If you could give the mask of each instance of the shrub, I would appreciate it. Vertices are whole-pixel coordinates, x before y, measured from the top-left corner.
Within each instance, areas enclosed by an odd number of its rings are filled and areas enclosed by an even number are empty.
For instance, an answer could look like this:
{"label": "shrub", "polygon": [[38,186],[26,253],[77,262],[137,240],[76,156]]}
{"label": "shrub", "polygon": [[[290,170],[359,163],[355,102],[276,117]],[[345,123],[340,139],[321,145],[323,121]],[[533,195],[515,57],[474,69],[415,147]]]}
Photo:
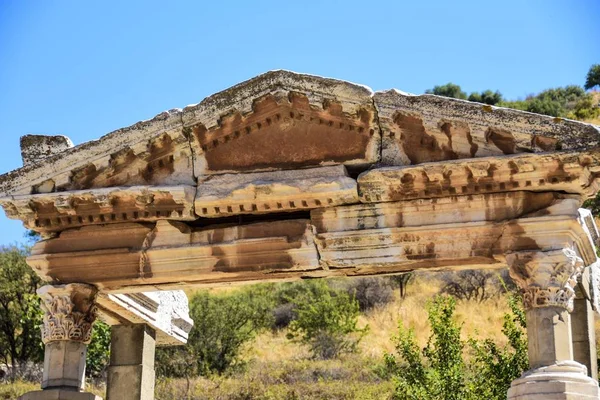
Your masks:
{"label": "shrub", "polygon": [[485,270],[462,270],[460,271],[443,273],[442,279],[445,283],[441,289],[440,293],[452,296],[460,300],[472,300],[480,302],[489,298],[498,291],[489,290],[491,282],[497,273],[493,271]]}
{"label": "shrub", "polygon": [[10,366],[10,375],[11,379],[22,375],[28,364],[42,361],[43,355],[43,347],[39,327],[41,323],[42,316],[36,291],[43,283],[25,262],[29,250],[25,247],[10,246],[0,248],[0,362]]}
{"label": "shrub", "polygon": [[257,285],[250,288],[225,295],[212,295],[207,292],[200,292],[193,297],[190,302],[190,315],[194,321],[194,325],[190,333],[187,345],[181,348],[161,350],[157,351],[157,369],[159,374],[167,376],[186,377],[197,375],[223,374],[236,367],[241,367],[244,363],[240,356],[243,345],[252,340],[258,331],[272,325],[272,317],[271,313],[273,306],[271,291],[267,285]]}
{"label": "shrub", "polygon": [[525,315],[518,295],[510,293],[507,299],[512,313],[504,315],[503,331],[509,342],[502,348],[490,340],[469,340],[469,348],[474,354],[468,366],[463,357],[466,342],[461,340],[461,325],[454,320],[455,300],[451,297],[439,296],[427,305],[428,317],[432,332],[425,347],[420,351],[415,339],[414,330],[405,328],[400,322],[398,335],[395,339],[396,354],[387,354],[384,359],[384,366],[377,372],[384,377],[395,376],[396,386],[393,399],[454,400],[487,399],[504,399],[511,382],[518,377],[528,367],[527,350],[527,342],[525,334]]}
{"label": "shrub", "polygon": [[467,398],[467,387],[465,383],[465,377],[466,367],[462,357],[464,343],[460,337],[461,326],[457,324],[453,317],[456,302],[452,297],[438,296],[431,302],[427,306],[432,333],[421,355],[412,329],[407,329],[400,323],[399,328],[399,333],[395,340],[396,350],[400,359],[390,354],[385,355],[385,361],[387,369],[393,372],[397,380],[393,399],[413,399],[417,400],[438,399],[457,400]]}
{"label": "shrub", "polygon": [[335,357],[342,353],[355,351],[357,345],[366,332],[368,327],[358,329],[357,324],[359,312],[359,306],[357,301],[345,291],[330,289],[325,281],[310,281],[310,296],[305,295],[297,300],[297,319],[290,324],[287,337],[292,340],[296,340],[309,346],[314,358],[327,359]]}
{"label": "shrub", "polygon": [[401,274],[389,276],[388,279],[399,288],[400,298],[404,299],[406,297],[408,284],[414,276],[414,272],[409,272]]}
{"label": "shrub", "polygon": [[103,378],[107,367],[109,363],[110,351],[111,331],[110,326],[98,320],[94,325],[92,331],[92,339],[87,349],[86,366],[86,376],[90,378]]}
{"label": "shrub", "polygon": [[492,341],[488,339],[481,341],[471,339],[469,342],[474,354],[474,361],[478,365],[477,372],[474,376],[473,392],[477,398],[504,400],[512,381],[520,376],[529,367],[527,350],[526,321],[525,313],[521,305],[521,297],[511,292],[507,297],[512,314],[504,314],[502,331],[508,339],[508,343],[502,348]]}
{"label": "shrub", "polygon": [[393,291],[390,280],[382,277],[367,277],[365,278],[351,278],[347,287],[348,293],[355,298],[359,305],[360,311],[367,311],[379,306],[380,306],[390,303],[393,299]]}

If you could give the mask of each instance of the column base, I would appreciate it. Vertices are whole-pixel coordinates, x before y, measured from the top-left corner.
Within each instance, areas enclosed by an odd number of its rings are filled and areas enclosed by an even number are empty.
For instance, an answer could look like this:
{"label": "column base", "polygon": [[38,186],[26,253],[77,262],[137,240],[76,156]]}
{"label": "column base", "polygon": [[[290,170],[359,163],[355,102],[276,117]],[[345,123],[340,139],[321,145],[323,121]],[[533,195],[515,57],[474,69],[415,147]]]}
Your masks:
{"label": "column base", "polygon": [[62,389],[47,389],[37,391],[29,392],[19,397],[17,400],[102,400],[102,398],[91,393],[87,392],[83,392],[73,391]]}
{"label": "column base", "polygon": [[527,371],[519,378],[512,382],[511,386],[508,391],[508,400],[578,400],[591,399],[598,400],[600,397],[600,393],[597,381],[587,376],[587,368],[581,364],[574,361],[561,361],[552,365],[538,368]]}

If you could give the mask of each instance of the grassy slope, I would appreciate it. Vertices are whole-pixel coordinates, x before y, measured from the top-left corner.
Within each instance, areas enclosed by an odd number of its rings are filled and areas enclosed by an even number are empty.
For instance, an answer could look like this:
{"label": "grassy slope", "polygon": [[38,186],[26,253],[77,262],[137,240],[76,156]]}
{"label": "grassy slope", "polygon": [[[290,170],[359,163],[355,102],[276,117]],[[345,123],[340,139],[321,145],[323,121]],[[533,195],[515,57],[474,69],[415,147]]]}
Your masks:
{"label": "grassy slope", "polygon": [[[383,355],[394,350],[392,339],[400,321],[414,329],[419,343],[424,346],[430,333],[425,305],[440,289],[434,273],[420,276],[410,284],[407,298],[403,300],[397,298],[391,303],[360,317],[360,326],[369,325],[369,332],[360,345],[360,351],[356,354],[346,356],[339,360],[311,360],[305,348],[286,339],[285,332],[268,332],[261,334],[248,348],[245,354],[250,363],[246,371],[228,378],[196,379],[190,382],[193,399],[386,399],[393,390],[394,385],[392,380],[382,380],[373,372],[382,361]],[[503,297],[479,303],[471,302],[458,302],[457,317],[463,324],[464,340],[470,337],[483,338],[492,338],[499,343],[504,343],[505,339],[501,332],[503,314],[509,310]],[[184,379],[157,382],[157,399],[184,398],[187,384]]]}

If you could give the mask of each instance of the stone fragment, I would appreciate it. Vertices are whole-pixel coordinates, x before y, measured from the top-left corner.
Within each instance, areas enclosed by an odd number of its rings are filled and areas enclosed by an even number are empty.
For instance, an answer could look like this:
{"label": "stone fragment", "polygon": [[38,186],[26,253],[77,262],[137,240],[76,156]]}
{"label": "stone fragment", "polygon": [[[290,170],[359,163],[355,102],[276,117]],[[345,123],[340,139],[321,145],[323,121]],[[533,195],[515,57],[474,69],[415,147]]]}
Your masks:
{"label": "stone fragment", "polygon": [[286,71],[271,71],[204,99],[200,104],[186,107],[183,112],[184,125],[190,134],[195,155],[195,176],[226,172],[245,172],[338,164],[363,165],[377,162],[379,158],[379,131],[370,89],[347,82]]}
{"label": "stone fragment", "polygon": [[115,187],[43,194],[17,195],[0,198],[0,203],[9,218],[22,220],[26,228],[39,232],[54,232],[86,225],[91,225],[141,221],[154,221],[162,219],[181,220],[193,220],[197,218],[193,210],[193,204],[196,188],[191,186],[135,186],[133,187]]}
{"label": "stone fragment", "polygon": [[118,293],[100,294],[97,301],[102,320],[110,325],[133,324],[142,324],[148,326],[156,331],[156,344],[161,345],[180,345],[186,343],[193,323],[189,315],[188,298],[183,290],[168,290],[164,291],[129,293]]}
{"label": "stone fragment", "polygon": [[552,191],[562,191],[587,197],[593,196],[598,190],[600,183],[600,159],[595,151],[582,152],[535,154],[524,154],[507,157],[492,157],[428,163],[412,166],[388,167],[373,169],[363,173],[358,177],[358,190],[361,201],[367,203],[405,200],[421,198],[435,198],[447,196],[516,191],[522,190],[543,192]]}
{"label": "stone fragment", "polygon": [[52,155],[60,153],[74,146],[68,137],[60,135],[53,136],[41,135],[30,135],[32,134],[20,137],[21,154],[24,166],[32,164]]}
{"label": "stone fragment", "polygon": [[196,213],[203,217],[217,217],[240,214],[261,214],[286,211],[291,212],[310,209],[357,203],[358,199],[355,180],[348,177],[344,166],[335,166],[309,169],[242,174],[228,174],[211,176],[200,182],[195,201]]}
{"label": "stone fragment", "polygon": [[382,164],[387,165],[405,165],[466,158],[496,156],[526,152],[554,151],[561,149],[590,149],[600,145],[600,130],[593,125],[477,103],[433,95],[412,95],[393,89],[375,93],[373,98],[377,109],[382,135]]}

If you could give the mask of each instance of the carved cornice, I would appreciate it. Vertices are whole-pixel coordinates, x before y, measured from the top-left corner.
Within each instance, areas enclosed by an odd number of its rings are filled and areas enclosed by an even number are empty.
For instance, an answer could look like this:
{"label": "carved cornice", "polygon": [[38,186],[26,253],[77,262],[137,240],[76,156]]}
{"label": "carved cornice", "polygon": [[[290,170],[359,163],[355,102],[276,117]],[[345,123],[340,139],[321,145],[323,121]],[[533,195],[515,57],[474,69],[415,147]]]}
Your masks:
{"label": "carved cornice", "polygon": [[600,187],[597,177],[600,176],[600,159],[595,151],[586,152],[531,154],[525,154],[513,156],[480,158],[422,164],[415,166],[389,167],[370,170],[360,175],[358,179],[359,194],[361,201],[366,203],[398,201],[422,198],[433,198],[458,195],[466,195],[523,190],[532,191],[561,191],[593,197]]}
{"label": "carved cornice", "polygon": [[195,220],[196,216],[193,210],[193,204],[196,187],[183,185],[181,186],[147,186],[119,187],[39,194],[10,196],[0,199],[0,204],[9,218],[22,220],[26,228],[42,232],[62,231],[66,229],[89,225],[135,221],[154,221],[163,219],[182,220]]}
{"label": "carved cornice", "polygon": [[524,305],[526,309],[555,306],[564,308],[569,311],[573,311],[573,303],[575,296],[575,287],[577,283],[577,279],[583,270],[584,262],[573,249],[566,248],[562,250],[546,251],[527,251],[508,254],[506,259],[510,269],[510,276],[520,288],[523,294]]}
{"label": "carved cornice", "polygon": [[294,211],[336,206],[342,204],[358,203],[356,181],[348,176],[344,165],[297,170],[244,174],[226,174],[207,177],[205,181],[199,183],[199,189],[195,201],[195,209],[197,214],[203,217],[217,217],[240,214],[261,214],[273,212]]}
{"label": "carved cornice", "polygon": [[47,285],[38,289],[38,294],[41,298],[41,305],[43,312],[42,339],[44,343],[55,341],[75,341],[87,344],[91,341],[92,326],[96,318],[97,312],[96,300],[97,290],[93,285],[73,283],[64,285]]}

